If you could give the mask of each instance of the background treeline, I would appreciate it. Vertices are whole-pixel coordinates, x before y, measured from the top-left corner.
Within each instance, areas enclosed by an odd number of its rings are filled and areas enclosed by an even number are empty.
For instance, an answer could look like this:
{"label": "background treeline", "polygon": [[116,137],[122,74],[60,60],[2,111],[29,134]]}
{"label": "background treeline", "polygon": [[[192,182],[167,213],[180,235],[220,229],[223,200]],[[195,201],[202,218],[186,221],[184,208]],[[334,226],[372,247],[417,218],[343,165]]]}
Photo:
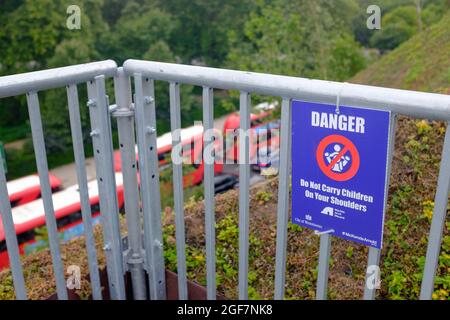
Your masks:
{"label": "background treeline", "polygon": [[[441,19],[450,6],[450,0],[334,0],[225,0],[81,0],[77,1],[57,0],[3,0],[0,5],[0,76],[105,59],[114,59],[119,65],[129,58],[212,66],[341,81],[348,79],[376,59]],[[65,89],[40,93],[40,100],[50,167],[72,161],[72,154]],[[28,113],[24,96],[0,100],[0,140],[5,143],[29,137]],[[20,150],[7,150],[10,178],[35,171],[32,146],[28,141]],[[184,125],[191,125],[194,120],[201,120],[201,88],[182,86],[182,120]],[[157,82],[158,134],[169,130],[168,84]],[[216,92],[216,117],[237,108],[237,95],[227,92]],[[380,5],[382,13],[382,30],[369,30],[366,25],[367,7],[372,4]],[[81,30],[70,30],[66,27],[67,7],[73,4],[79,4],[82,14]],[[89,142],[89,122],[86,108],[81,108],[86,141]],[[82,107],[86,97],[85,86],[79,86]],[[108,82],[108,92],[113,102],[112,84]]]}

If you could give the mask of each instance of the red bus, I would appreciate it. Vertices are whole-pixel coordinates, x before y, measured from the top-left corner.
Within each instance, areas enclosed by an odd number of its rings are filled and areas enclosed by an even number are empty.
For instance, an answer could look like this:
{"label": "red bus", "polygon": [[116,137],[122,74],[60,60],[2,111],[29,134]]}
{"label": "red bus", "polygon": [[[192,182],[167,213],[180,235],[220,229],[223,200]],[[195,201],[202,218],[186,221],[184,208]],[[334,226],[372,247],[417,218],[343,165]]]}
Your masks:
{"label": "red bus", "polygon": [[[37,174],[19,178],[8,182],[7,183],[7,188],[9,193],[9,197],[12,207],[30,202],[40,197],[41,193],[40,182]],[[49,174],[50,186],[53,192],[58,191],[61,186],[61,180],[53,175]]]}
{"label": "red bus", "polygon": [[[33,252],[38,248],[47,246],[46,241],[38,237],[39,232],[38,228],[45,226],[45,213],[42,199],[38,199],[23,205],[12,208],[12,214],[19,245],[19,250],[21,255],[27,255]],[[74,185],[62,191],[56,192],[52,196],[58,231],[63,242],[68,241],[74,237],[82,235],[84,231],[82,220],[80,197],[78,185]],[[99,201],[99,195],[97,181],[93,180],[88,183],[89,200],[91,205],[91,210],[94,224],[98,223],[100,218]],[[2,222],[0,220],[0,270],[9,266],[9,259],[6,249],[5,236]],[[123,193],[122,173],[115,173],[119,208],[122,208],[124,200]]]}
{"label": "red bus", "polygon": [[[183,152],[182,153],[185,163],[189,164],[190,168],[184,172],[183,180],[184,188],[200,184],[203,180],[204,176],[204,164],[202,159],[203,145],[203,125],[195,125],[187,128],[181,129],[180,134],[180,138]],[[162,135],[157,138],[157,151],[159,162],[159,170],[161,172],[169,168],[171,163],[172,141],[171,131]],[[121,164],[120,151],[115,151],[114,155],[115,171],[121,171]],[[220,174],[223,169],[223,163],[215,163],[214,168],[215,174]],[[220,147],[220,141],[216,141],[216,150]],[[137,146],[136,148],[136,155],[137,153]]]}
{"label": "red bus", "polygon": [[[280,141],[279,133],[280,125],[279,120],[274,120],[272,110],[265,110],[258,113],[252,113],[250,116],[251,123],[250,124],[251,129],[250,136],[250,161],[254,168],[258,168],[265,167],[270,165],[267,160],[261,161],[263,153],[266,158],[267,153],[275,154],[278,152]],[[240,118],[239,113],[236,112],[228,116],[224,123],[223,133],[225,138],[225,159],[230,160],[235,163],[238,161],[238,153],[239,147],[237,131],[240,127]]]}

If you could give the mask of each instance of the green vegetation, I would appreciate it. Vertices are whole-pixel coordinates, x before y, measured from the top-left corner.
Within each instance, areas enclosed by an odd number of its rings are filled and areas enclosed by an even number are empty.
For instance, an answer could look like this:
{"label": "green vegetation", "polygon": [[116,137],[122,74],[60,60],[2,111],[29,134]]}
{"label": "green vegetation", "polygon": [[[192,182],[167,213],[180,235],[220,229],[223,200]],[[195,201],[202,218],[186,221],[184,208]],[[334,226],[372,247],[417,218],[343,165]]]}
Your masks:
{"label": "green vegetation", "polygon": [[[8,74],[114,57],[119,64],[129,57],[233,68],[297,76],[350,81],[356,83],[450,94],[450,27],[449,2],[444,0],[421,1],[420,16],[414,0],[379,0],[383,15],[381,32],[366,29],[366,9],[371,0],[308,1],[294,2],[284,0],[246,1],[190,0],[80,1],[84,13],[81,32],[70,32],[64,28],[65,12],[57,9],[67,2],[43,0],[44,5],[28,0],[16,1],[4,1],[0,15],[0,74]],[[419,294],[443,139],[445,132],[445,123],[399,116],[381,260],[382,283],[378,299],[417,299]],[[249,292],[250,298],[273,298],[275,254],[277,183],[275,179],[258,186],[250,194],[251,214]],[[235,190],[216,198],[216,247],[218,292],[230,298],[237,298],[238,252],[238,196]],[[314,299],[317,276],[318,239],[311,231],[290,223],[288,229],[286,299]],[[367,248],[334,237],[330,264],[329,299],[361,299],[367,258]],[[72,161],[69,129],[64,90],[54,90],[42,94],[41,103],[50,166]],[[185,208],[187,245],[186,255],[189,279],[205,284],[204,212],[201,185],[187,191]],[[43,298],[54,292],[50,257],[47,249],[24,259],[25,277],[33,299]],[[170,170],[161,174],[166,268],[176,272],[176,254],[172,188]],[[24,98],[0,100],[0,138],[5,141],[23,137],[27,119]],[[450,299],[450,222],[447,215],[433,299]],[[10,177],[35,172],[34,155],[29,141],[21,150],[7,152]],[[186,125],[201,117],[201,89],[182,85],[182,121]],[[65,265],[76,264],[83,266],[83,274],[88,273],[82,238],[63,246],[62,254]],[[167,83],[157,83],[158,119],[158,133],[169,130]],[[217,113],[235,110],[238,100],[236,94],[218,91],[216,98]],[[10,271],[0,272],[0,299],[14,298]],[[89,123],[86,108],[81,108],[87,155],[91,152],[88,135]],[[87,281],[82,283],[81,295],[87,298],[90,286]],[[81,106],[86,99],[85,89],[80,86]],[[96,238],[101,248],[101,232],[97,226]],[[104,266],[103,252],[99,249],[100,265]],[[110,82],[108,88],[111,100],[113,96]]]}
{"label": "green vegetation", "polygon": [[28,129],[28,127],[25,123],[20,125],[8,127],[0,127],[0,135],[2,138],[2,142],[5,143],[12,142],[23,139],[27,137]]}
{"label": "green vegetation", "polygon": [[[383,16],[383,30],[369,31],[366,26],[366,9],[371,1],[341,0],[337,1],[311,0],[296,2],[285,0],[168,0],[82,0],[77,2],[81,9],[81,30],[69,30],[66,26],[68,0],[9,0],[2,2],[0,13],[0,75],[5,75],[112,58],[119,64],[130,58],[213,66],[333,80],[346,80],[365,67],[374,55],[365,53],[366,48],[391,49],[419,31],[419,20],[423,29],[439,20],[448,9],[448,2],[443,0],[422,1],[421,15],[417,15],[414,0],[380,0]],[[57,158],[49,166],[72,161],[70,131],[65,89],[57,89],[39,93],[47,152]],[[25,97],[0,99],[0,141],[7,142],[30,137]],[[201,88],[183,85],[181,91],[182,125],[187,126],[202,118],[201,107]],[[159,135],[169,130],[169,104],[167,83],[156,82],[156,98],[158,106],[157,125]],[[28,165],[33,151],[26,147],[17,158],[17,152],[8,157],[20,163],[10,168],[9,179],[33,172],[34,166]],[[215,96],[216,116],[235,110],[238,104],[237,94],[218,90]],[[81,107],[83,136],[87,153],[92,149],[87,108]],[[86,103],[86,87],[79,85],[80,106]],[[114,101],[112,82],[108,80],[107,89],[110,101]],[[273,98],[254,97],[254,102]],[[7,154],[15,152],[7,149]],[[113,120],[113,133],[116,125]]]}
{"label": "green vegetation", "polygon": [[[382,259],[383,275],[388,283],[387,297],[394,299],[414,299],[418,297],[424,263],[428,233],[432,216],[433,202],[445,128],[445,123],[423,120],[415,120],[399,116],[396,138],[396,147],[393,170],[391,178],[389,209],[385,229],[385,238]],[[441,21],[428,29],[426,33],[418,34],[353,78],[350,82],[390,87],[446,93],[450,93],[450,61],[447,56],[450,49],[450,36],[448,29],[450,22],[450,15],[447,14]],[[449,293],[450,283],[449,269],[450,263],[449,246],[450,222],[447,218],[441,250],[433,299],[450,299]]]}
{"label": "green vegetation", "polygon": [[449,91],[450,75],[450,61],[448,53],[450,49],[450,34],[449,30],[450,20],[450,16],[448,13],[440,22],[432,26],[425,32],[417,35],[389,54],[384,56],[378,61],[372,64],[366,69],[358,74],[350,80],[351,82],[360,83],[404,89],[408,89],[431,92],[440,92],[445,93]]}
{"label": "green vegetation", "polygon": [[[394,49],[402,43],[406,41],[416,34],[424,30],[440,20],[450,8],[450,3],[446,0],[380,0],[375,3],[370,0],[359,0],[360,12],[353,19],[351,23],[353,32],[357,40],[366,47],[379,49],[383,52]],[[375,5],[380,7],[382,16],[381,25],[381,30],[371,30],[361,27],[366,24],[367,15],[365,9],[370,5]]]}

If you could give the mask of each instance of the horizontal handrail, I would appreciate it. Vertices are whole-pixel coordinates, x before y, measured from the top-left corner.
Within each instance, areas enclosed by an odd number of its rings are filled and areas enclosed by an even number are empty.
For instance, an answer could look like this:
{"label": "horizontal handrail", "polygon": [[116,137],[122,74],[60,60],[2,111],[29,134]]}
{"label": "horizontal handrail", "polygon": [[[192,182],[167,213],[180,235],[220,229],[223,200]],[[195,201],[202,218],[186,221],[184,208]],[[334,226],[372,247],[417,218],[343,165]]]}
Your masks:
{"label": "horizontal handrail", "polygon": [[103,75],[106,77],[110,77],[115,75],[117,68],[116,62],[112,60],[101,61],[71,66],[31,72],[0,77],[0,98],[9,97],[24,94],[31,91],[38,91],[62,87],[71,84],[75,84],[88,81],[93,79],[99,75]]}
{"label": "horizontal handrail", "polygon": [[450,120],[450,95],[421,92],[354,84],[267,74],[204,67],[137,60],[130,59],[124,62],[124,70],[130,76],[137,72],[155,80],[173,81],[200,86],[206,86],[219,89],[236,90],[253,93],[290,98],[319,103],[336,103],[337,96],[339,96],[341,105],[364,107],[386,110],[414,117],[438,120]]}

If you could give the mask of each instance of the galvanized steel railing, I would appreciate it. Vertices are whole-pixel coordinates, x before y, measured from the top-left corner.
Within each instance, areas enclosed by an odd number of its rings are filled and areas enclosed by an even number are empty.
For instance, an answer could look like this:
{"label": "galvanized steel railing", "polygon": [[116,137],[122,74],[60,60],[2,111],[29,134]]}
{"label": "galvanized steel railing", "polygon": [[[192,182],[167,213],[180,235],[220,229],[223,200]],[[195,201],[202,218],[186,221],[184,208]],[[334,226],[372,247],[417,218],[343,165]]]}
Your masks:
{"label": "galvanized steel railing", "polygon": [[[154,80],[169,81],[172,139],[173,145],[181,141],[176,129],[180,129],[180,84],[189,84],[203,87],[203,122],[205,130],[213,128],[213,89],[240,90],[240,130],[250,129],[250,93],[282,97],[280,163],[278,201],[275,286],[275,299],[283,299],[285,284],[287,235],[291,155],[291,100],[295,99],[323,103],[335,103],[337,96],[344,105],[387,110],[414,117],[450,121],[450,96],[444,95],[255,73],[147,61],[127,60],[122,68],[117,69],[113,60],[0,78],[0,98],[17,95],[26,94],[45,211],[57,288],[58,298],[67,299],[67,292],[61,260],[47,167],[46,155],[39,109],[38,91],[67,86],[69,110],[85,232],[93,299],[102,299],[91,221],[77,91],[77,83],[87,83],[95,162],[97,170],[104,235],[104,244],[111,298],[125,299],[124,275],[128,270],[131,274],[134,299],[147,299],[144,269],[149,275],[150,299],[164,299],[166,295],[162,235],[158,161],[156,141],[156,113]],[[446,215],[450,181],[450,130],[446,131],[420,298],[431,299]],[[247,160],[239,167],[239,299],[248,299],[249,197],[249,141],[244,134],[239,136],[239,158]],[[216,298],[214,187],[214,164],[205,162],[205,216],[207,283],[207,299]],[[173,163],[173,178],[179,299],[188,299],[186,269],[182,169],[181,164]],[[0,165],[0,206],[17,299],[26,299],[26,293],[7,190],[4,170]],[[123,252],[118,220],[117,197],[114,178],[110,114],[117,119],[124,185],[126,215],[128,230],[128,249]],[[323,233],[320,243],[317,299],[326,299],[331,236]],[[116,106],[110,106],[105,91],[105,78],[114,76]],[[369,248],[368,265],[379,265],[380,249]],[[138,146],[140,187],[138,189],[135,148],[135,132]],[[373,299],[376,291],[365,286],[364,299]],[[389,175],[394,143],[392,133],[389,148]],[[144,223],[142,240],[139,214],[141,200]],[[204,135],[204,149],[213,142],[212,136]],[[132,99],[130,77],[134,78],[134,105]],[[395,132],[395,119],[391,123],[391,133]]]}
{"label": "galvanized steel railing", "polygon": [[[68,298],[64,273],[60,252],[59,241],[52,198],[52,193],[49,182],[47,161],[38,95],[38,91],[46,90],[66,86],[77,173],[88,257],[93,299],[101,299],[101,293],[100,280],[91,220],[91,210],[88,195],[84,150],[81,128],[77,87],[78,83],[87,82],[91,97],[96,99],[102,106],[106,106],[106,99],[104,82],[106,77],[114,76],[117,68],[115,61],[106,61],[28,73],[2,77],[0,79],[0,98],[26,94],[37,168],[39,175],[49,241],[58,298],[63,300]],[[27,297],[19,255],[18,246],[7,190],[4,171],[2,166],[0,174],[1,213],[15,289],[17,299],[26,299]],[[101,131],[105,141],[109,143],[111,138],[107,135],[107,124],[104,117]],[[105,220],[109,225],[109,220],[118,218],[113,212],[105,209]],[[110,267],[112,285],[116,285],[116,281],[112,276],[122,274],[120,270]],[[91,114],[94,129],[94,119],[99,123],[102,115],[99,111]],[[101,205],[107,206],[108,202],[103,193]],[[111,241],[112,235],[107,236],[105,241]],[[103,156],[104,149],[96,157]],[[112,170],[106,174],[110,176],[114,174]],[[114,191],[112,199],[116,196]],[[103,162],[108,163],[107,158]]]}

